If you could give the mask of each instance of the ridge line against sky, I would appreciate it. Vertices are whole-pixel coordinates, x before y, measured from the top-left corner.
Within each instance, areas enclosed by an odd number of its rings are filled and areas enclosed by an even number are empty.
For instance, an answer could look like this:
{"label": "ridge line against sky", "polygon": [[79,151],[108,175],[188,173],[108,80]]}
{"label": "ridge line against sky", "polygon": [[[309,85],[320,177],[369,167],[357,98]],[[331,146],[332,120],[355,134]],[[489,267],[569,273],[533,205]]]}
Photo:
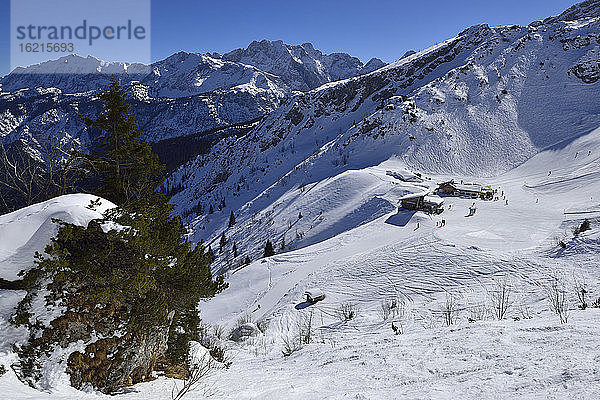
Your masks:
{"label": "ridge line against sky", "polygon": [[[235,0],[209,1],[180,0],[165,1],[153,0],[151,32],[152,38],[152,61],[161,60],[178,51],[224,53],[237,48],[245,48],[254,40],[281,40],[290,44],[312,43],[315,48],[325,53],[344,52],[359,58],[365,63],[374,56],[390,63],[397,60],[408,50],[420,50],[455,36],[461,31],[475,24],[486,23],[492,26],[513,24],[526,25],[535,20],[557,15],[579,1],[571,0],[504,0],[491,3],[471,0],[415,2],[385,0],[367,3],[358,0],[336,1],[326,1],[306,0],[302,2],[287,3],[271,0],[255,0],[251,2]],[[0,42],[0,77],[9,73],[10,0],[0,0],[0,34],[3,38]]]}

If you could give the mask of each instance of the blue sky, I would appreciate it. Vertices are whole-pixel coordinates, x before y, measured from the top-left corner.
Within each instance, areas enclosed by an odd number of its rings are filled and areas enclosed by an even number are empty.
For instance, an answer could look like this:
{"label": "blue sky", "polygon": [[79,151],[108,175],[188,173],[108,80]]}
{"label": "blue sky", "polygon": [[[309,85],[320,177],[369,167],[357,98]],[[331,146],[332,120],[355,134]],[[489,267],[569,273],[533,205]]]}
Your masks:
{"label": "blue sky", "polygon": [[[287,43],[296,44],[311,42],[316,48],[326,52],[346,52],[366,61],[372,57],[378,57],[387,62],[395,61],[407,50],[424,48],[453,36],[467,27],[479,23],[487,23],[491,25],[512,24],[525,25],[534,20],[557,14],[577,2],[573,0],[500,0],[491,2],[478,0],[381,1],[349,0],[342,1],[306,0],[293,2],[265,0],[213,0],[153,0],[151,33],[152,39],[152,60],[162,59],[177,51],[206,52],[216,51],[222,53],[240,47],[245,47],[253,40],[280,39]],[[0,76],[9,72],[9,0],[0,0]]]}

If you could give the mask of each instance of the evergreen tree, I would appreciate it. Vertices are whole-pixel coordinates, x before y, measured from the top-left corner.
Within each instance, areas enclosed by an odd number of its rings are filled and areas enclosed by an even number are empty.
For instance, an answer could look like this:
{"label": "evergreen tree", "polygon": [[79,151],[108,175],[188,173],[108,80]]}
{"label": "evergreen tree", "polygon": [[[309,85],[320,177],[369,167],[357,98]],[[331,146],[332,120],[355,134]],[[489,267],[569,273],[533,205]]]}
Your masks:
{"label": "evergreen tree", "polygon": [[209,209],[209,214],[213,214],[214,212],[213,206],[214,205],[210,204]]}
{"label": "evergreen tree", "polygon": [[119,205],[124,206],[135,200],[150,196],[162,183],[162,175],[164,168],[159,164],[157,155],[153,154],[149,143],[140,141],[139,137],[142,133],[136,126],[135,116],[130,111],[130,106],[126,101],[127,97],[126,92],[114,77],[108,89],[99,95],[104,109],[96,119],[83,117],[84,122],[90,130],[99,132],[99,137],[90,154],[86,157],[91,172],[93,184],[98,187],[97,194]]}
{"label": "evergreen tree", "polygon": [[249,265],[251,262],[251,261],[248,255],[246,255],[244,262],[245,265]]}
{"label": "evergreen tree", "polygon": [[236,243],[234,243],[233,246],[233,252],[234,258],[237,258],[238,256],[238,252]]}
{"label": "evergreen tree", "polygon": [[285,250],[286,243],[285,240],[285,234],[282,238],[281,244],[280,246],[280,250]]}
{"label": "evergreen tree", "polygon": [[264,250],[264,253],[263,258],[269,257],[275,254],[275,252],[272,244],[270,240],[267,240]]}
{"label": "evergreen tree", "polygon": [[235,225],[236,219],[235,221],[235,216],[233,211],[232,210],[230,215],[229,222],[229,228],[233,227]]}
{"label": "evergreen tree", "polygon": [[219,244],[220,248],[219,251],[221,252],[225,246],[227,242],[227,239],[225,235],[225,232],[223,232],[221,236]]}
{"label": "evergreen tree", "polygon": [[[135,121],[125,101],[125,92],[114,79],[109,89],[100,95],[105,108],[96,120],[86,120],[87,125],[104,133],[88,160],[98,182],[99,194],[116,203],[118,207],[107,210],[101,219],[93,220],[85,227],[62,222],[57,235],[45,249],[46,256],[38,254],[35,268],[29,269],[23,281],[27,282],[28,298],[43,285],[49,290],[52,304],[64,304],[71,314],[78,316],[77,323],[91,329],[95,326],[107,327],[108,320],[112,321],[122,341],[145,337],[160,331],[168,332],[166,359],[171,362],[183,364],[187,361],[190,340],[199,340],[197,303],[203,298],[210,297],[227,287],[222,276],[214,278],[209,267],[215,258],[210,247],[205,251],[201,243],[194,247],[185,239],[186,231],[179,217],[172,217],[172,206],[163,192],[159,191],[162,167],[148,144],[136,140],[141,133],[135,126]],[[28,316],[33,311],[27,298],[20,303],[13,321],[28,325],[32,334],[24,349],[37,349],[42,352],[20,353],[22,366],[40,365],[39,355],[51,348],[50,339],[70,324],[58,319],[68,317],[69,313],[58,318],[56,326],[30,325]],[[87,383],[106,388],[107,373],[100,367],[92,367],[85,359],[94,356],[93,344],[73,353],[68,358],[69,369],[80,368]],[[141,376],[131,375],[127,379],[132,382],[140,381]]]}

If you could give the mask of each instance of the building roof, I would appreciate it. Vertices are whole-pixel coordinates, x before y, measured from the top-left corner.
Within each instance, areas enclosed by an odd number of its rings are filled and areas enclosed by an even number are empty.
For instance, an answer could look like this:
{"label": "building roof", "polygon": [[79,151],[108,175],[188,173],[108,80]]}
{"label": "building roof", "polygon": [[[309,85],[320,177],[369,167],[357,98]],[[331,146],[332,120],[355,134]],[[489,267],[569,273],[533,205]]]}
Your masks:
{"label": "building roof", "polygon": [[321,289],[317,288],[310,288],[305,291],[305,295],[307,295],[311,298],[313,299],[324,296],[324,292]]}
{"label": "building roof", "polygon": [[428,195],[429,196],[425,196],[424,201],[429,203],[433,203],[439,206],[441,206],[444,202],[444,200],[442,198],[438,196]]}
{"label": "building roof", "polygon": [[424,197],[428,195],[430,193],[427,191],[423,191],[425,192],[414,193],[408,194],[404,196],[399,199],[400,201],[405,200],[415,199],[420,197]]}
{"label": "building roof", "polygon": [[482,186],[477,184],[453,184],[453,185],[457,190],[466,191],[481,192],[482,190]]}

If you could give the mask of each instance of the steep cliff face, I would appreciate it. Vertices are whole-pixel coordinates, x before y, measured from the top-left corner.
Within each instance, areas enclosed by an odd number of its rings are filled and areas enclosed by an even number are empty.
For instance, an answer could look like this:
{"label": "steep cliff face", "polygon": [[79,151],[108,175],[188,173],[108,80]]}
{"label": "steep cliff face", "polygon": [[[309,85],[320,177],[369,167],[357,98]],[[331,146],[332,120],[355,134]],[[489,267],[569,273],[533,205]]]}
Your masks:
{"label": "steep cliff face", "polygon": [[315,49],[310,42],[295,46],[286,44],[281,41],[272,41],[264,40],[252,42],[246,49],[238,49],[223,55],[221,59],[237,62],[254,66],[261,70],[279,77],[290,90],[297,90],[304,91],[313,89],[325,83],[356,76],[370,72],[385,65],[381,60],[375,59],[370,60],[367,64],[363,64],[359,59],[344,53],[335,53],[327,55]]}

